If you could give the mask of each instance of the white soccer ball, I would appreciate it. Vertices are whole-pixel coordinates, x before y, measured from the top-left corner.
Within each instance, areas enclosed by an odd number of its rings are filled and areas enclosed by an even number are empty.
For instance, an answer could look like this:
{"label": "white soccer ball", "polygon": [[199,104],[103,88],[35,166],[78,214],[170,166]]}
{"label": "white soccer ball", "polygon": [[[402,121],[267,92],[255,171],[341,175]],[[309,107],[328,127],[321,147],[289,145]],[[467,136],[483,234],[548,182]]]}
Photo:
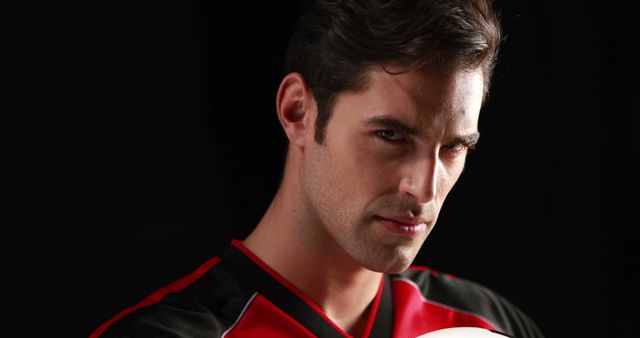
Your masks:
{"label": "white soccer ball", "polygon": [[509,336],[494,332],[487,329],[480,328],[474,327],[456,327],[452,328],[448,328],[430,332],[426,334],[421,335],[415,338],[504,338]]}

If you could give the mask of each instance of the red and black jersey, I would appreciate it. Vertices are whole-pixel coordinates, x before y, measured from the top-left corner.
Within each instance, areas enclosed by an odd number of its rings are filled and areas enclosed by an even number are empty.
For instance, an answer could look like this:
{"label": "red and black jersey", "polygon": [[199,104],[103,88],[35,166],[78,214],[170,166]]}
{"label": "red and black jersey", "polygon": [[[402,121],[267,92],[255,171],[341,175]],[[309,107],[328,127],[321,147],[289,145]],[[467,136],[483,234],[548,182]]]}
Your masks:
{"label": "red and black jersey", "polygon": [[[212,258],[189,275],[168,286],[157,291],[135,306],[125,310],[99,327],[90,337],[298,337],[351,337],[324,314],[322,310],[298,289],[259,259],[235,239],[221,257]],[[514,305],[490,290],[473,282],[424,268],[412,268],[402,273],[382,276],[378,292],[371,306],[366,328],[363,337],[413,337],[443,328],[464,326],[487,328],[521,338],[543,337],[533,322]]]}

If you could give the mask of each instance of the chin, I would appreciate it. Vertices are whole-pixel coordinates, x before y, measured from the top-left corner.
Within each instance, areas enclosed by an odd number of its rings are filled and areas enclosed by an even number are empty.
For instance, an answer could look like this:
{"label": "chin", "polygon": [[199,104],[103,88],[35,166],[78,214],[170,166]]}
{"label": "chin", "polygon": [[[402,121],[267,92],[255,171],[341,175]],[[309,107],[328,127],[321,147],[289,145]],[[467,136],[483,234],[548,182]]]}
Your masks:
{"label": "chin", "polygon": [[369,257],[369,259],[361,262],[362,265],[369,270],[389,274],[396,274],[404,271],[408,269],[415,258],[415,254],[401,251],[405,250],[400,250],[401,252],[396,252],[385,257],[378,256],[373,259],[370,259],[374,257]]}
{"label": "chin", "polygon": [[400,273],[408,269],[410,265],[410,262],[406,264],[402,263],[403,264],[397,264],[399,263],[395,262],[393,264],[382,266],[380,264],[370,265],[362,265],[369,270],[382,273],[389,274],[395,274]]}
{"label": "chin", "polygon": [[412,260],[411,261],[405,262],[398,262],[390,267],[384,271],[384,273],[389,274],[395,274],[400,273],[406,270],[411,266]]}

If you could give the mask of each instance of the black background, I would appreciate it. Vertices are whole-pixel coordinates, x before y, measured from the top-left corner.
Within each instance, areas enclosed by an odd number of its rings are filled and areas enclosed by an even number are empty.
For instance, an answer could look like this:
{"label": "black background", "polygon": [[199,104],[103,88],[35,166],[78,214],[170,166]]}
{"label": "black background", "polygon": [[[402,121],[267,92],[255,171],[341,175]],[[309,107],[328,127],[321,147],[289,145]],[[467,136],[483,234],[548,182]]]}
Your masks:
{"label": "black background", "polygon": [[[2,117],[7,220],[5,241],[21,249],[3,252],[17,283],[29,288],[21,304],[37,312],[35,323],[51,318],[56,322],[47,328],[53,336],[82,337],[125,307],[133,305],[154,290],[182,276],[223,249],[232,238],[244,239],[266,209],[279,183],[286,143],[275,114],[275,94],[281,78],[284,49],[299,6],[297,2],[179,2],[72,2],[25,6],[5,11],[11,19],[5,28],[2,76],[6,86]],[[637,90],[638,58],[632,51],[638,42],[637,18],[622,1],[498,1],[506,36],[490,96],[481,116],[479,149],[469,157],[466,171],[446,202],[437,226],[415,262],[483,283],[509,298],[533,318],[548,337],[636,337],[637,240],[639,171]]]}

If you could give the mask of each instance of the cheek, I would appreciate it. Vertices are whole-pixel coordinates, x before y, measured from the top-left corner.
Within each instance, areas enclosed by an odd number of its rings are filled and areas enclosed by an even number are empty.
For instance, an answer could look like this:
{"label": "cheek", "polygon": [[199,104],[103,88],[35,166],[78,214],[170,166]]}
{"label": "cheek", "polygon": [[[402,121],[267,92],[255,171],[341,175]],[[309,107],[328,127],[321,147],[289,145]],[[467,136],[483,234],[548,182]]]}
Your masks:
{"label": "cheek", "polygon": [[361,182],[361,188],[374,194],[383,192],[394,187],[394,178],[398,171],[399,161],[385,154],[374,144],[375,140],[369,140],[365,139],[355,145],[354,150],[354,154],[351,158],[350,163],[354,175],[353,180],[357,182]]}
{"label": "cheek", "polygon": [[440,204],[442,203],[457,181],[461,175],[464,167],[464,159],[459,161],[458,161],[439,171],[439,174],[437,183],[438,191],[438,195],[440,200]]}

